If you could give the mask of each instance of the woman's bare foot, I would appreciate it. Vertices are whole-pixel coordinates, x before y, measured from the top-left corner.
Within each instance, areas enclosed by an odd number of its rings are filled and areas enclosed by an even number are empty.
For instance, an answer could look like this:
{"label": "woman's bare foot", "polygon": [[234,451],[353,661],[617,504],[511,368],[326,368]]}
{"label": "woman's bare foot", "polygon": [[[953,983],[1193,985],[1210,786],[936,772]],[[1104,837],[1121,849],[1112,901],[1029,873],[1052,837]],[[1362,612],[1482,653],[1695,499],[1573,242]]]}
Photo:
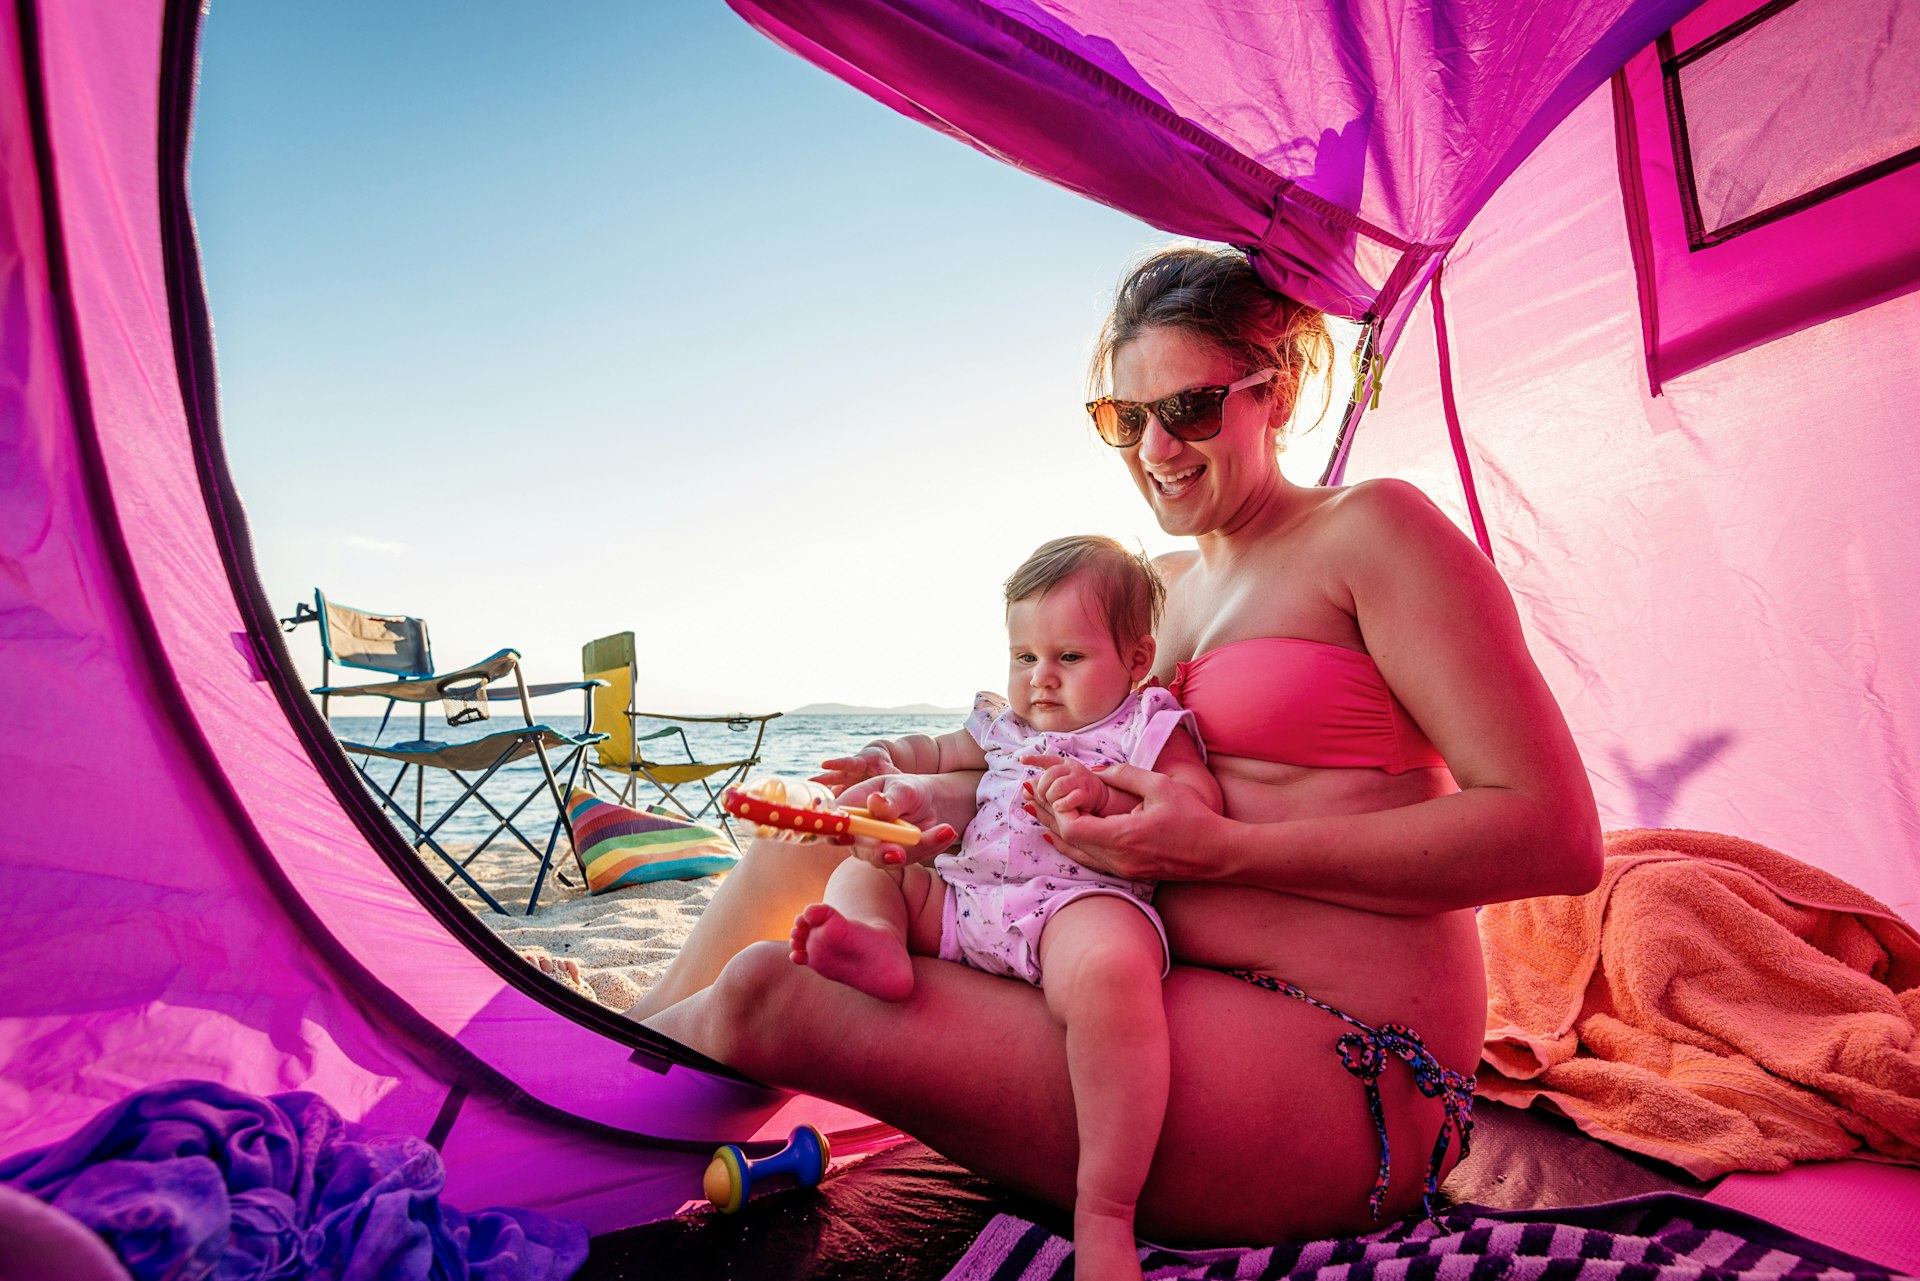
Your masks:
{"label": "woman's bare foot", "polygon": [[914,987],[911,959],[901,939],[882,927],[853,920],[825,903],[816,903],[804,909],[796,918],[790,938],[792,959],[826,978],[890,1003],[905,1000]]}
{"label": "woman's bare foot", "polygon": [[587,982],[577,961],[567,957],[555,957],[540,947],[520,951],[521,958],[553,980],[590,998],[595,998],[595,993]]}

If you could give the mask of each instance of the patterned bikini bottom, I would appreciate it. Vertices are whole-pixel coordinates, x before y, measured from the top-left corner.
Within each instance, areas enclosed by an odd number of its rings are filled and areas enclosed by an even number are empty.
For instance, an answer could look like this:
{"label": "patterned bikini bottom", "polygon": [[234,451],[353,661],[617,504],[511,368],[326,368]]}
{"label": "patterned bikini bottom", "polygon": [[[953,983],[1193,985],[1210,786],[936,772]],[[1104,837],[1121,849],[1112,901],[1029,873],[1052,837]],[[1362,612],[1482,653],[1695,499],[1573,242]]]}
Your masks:
{"label": "patterned bikini bottom", "polygon": [[1389,1143],[1378,1079],[1390,1055],[1401,1059],[1413,1070],[1416,1086],[1425,1097],[1441,1099],[1445,1114],[1428,1166],[1422,1197],[1423,1213],[1432,1218],[1443,1163],[1454,1135],[1458,1136],[1460,1156],[1467,1155],[1472,1129],[1473,1077],[1442,1066],[1415,1030],[1394,1022],[1372,1027],[1279,979],[1246,970],[1228,970],[1223,973],[1263,989],[1292,997],[1338,1018],[1355,1029],[1339,1037],[1334,1046],[1347,1071],[1361,1081],[1380,1148],[1378,1174],[1367,1202],[1371,1216],[1378,1220],[1387,1193],[1390,1167]]}

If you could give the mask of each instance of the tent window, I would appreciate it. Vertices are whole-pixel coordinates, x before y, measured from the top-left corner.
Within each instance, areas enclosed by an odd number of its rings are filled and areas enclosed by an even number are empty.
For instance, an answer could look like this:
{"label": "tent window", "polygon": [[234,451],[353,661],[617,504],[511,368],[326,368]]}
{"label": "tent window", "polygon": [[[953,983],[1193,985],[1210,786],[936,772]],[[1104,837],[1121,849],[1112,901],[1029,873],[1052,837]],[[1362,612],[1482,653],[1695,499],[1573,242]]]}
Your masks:
{"label": "tent window", "polygon": [[1920,100],[1911,89],[1920,78],[1920,6],[1901,0],[1774,0],[1677,55],[1668,36],[1659,48],[1690,249],[1703,249],[1836,196],[1920,160]]}

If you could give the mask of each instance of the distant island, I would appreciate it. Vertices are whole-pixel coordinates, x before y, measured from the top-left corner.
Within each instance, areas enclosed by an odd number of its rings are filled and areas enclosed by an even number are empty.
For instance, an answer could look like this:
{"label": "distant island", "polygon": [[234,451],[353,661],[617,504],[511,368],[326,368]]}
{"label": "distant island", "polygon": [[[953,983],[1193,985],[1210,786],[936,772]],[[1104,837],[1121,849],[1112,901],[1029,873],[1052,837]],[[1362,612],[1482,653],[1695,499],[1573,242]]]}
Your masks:
{"label": "distant island", "polygon": [[888,707],[857,706],[834,702],[808,704],[791,710],[790,714],[811,715],[904,715],[927,716],[947,715],[962,716],[968,713],[966,708],[945,708],[925,703]]}

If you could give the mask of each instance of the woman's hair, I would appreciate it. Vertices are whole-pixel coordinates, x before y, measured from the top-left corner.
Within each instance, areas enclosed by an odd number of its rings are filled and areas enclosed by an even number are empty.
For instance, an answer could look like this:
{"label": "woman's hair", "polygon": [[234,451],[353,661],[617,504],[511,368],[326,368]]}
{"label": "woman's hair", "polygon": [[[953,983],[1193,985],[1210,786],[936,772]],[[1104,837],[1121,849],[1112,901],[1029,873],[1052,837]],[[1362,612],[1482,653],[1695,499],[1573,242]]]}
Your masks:
{"label": "woman's hair", "polygon": [[[1230,355],[1245,375],[1270,366],[1281,372],[1261,395],[1281,395],[1290,411],[1306,375],[1330,367],[1334,348],[1324,314],[1266,287],[1244,255],[1235,250],[1177,247],[1161,250],[1133,267],[1119,284],[1112,309],[1099,334],[1088,382],[1095,397],[1110,386],[1112,362],[1117,350],[1149,329],[1181,330],[1211,344]],[[1329,383],[1326,398],[1330,407],[1332,391]]]}
{"label": "woman's hair", "polygon": [[1115,539],[1099,535],[1079,535],[1054,539],[1040,546],[1006,581],[1004,587],[1006,605],[1038,597],[1073,578],[1086,575],[1105,609],[1108,627],[1117,645],[1123,648],[1151,634],[1166,594],[1160,574],[1143,552],[1131,552]]}

